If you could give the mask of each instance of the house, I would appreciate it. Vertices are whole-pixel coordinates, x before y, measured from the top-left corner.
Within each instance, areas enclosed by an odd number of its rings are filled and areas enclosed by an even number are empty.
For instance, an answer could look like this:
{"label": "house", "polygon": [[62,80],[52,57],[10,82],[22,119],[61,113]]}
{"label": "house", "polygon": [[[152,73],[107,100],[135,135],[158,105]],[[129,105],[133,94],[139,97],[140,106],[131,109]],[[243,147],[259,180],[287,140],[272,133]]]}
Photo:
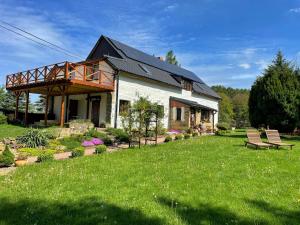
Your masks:
{"label": "house", "polygon": [[[202,122],[213,130],[218,120],[218,110],[220,97],[196,75],[192,72],[178,66],[167,63],[160,58],[152,56],[105,36],[101,36],[85,61],[76,63],[64,62],[46,66],[13,74],[7,76],[6,85],[7,90],[13,91],[17,97],[24,92],[28,103],[29,93],[38,93],[46,96],[46,105],[44,123],[48,123],[48,115],[53,114],[62,127],[68,121],[76,119],[90,119],[96,126],[117,127],[121,126],[120,112],[127,110],[130,104],[140,96],[148,97],[152,102],[156,102],[163,107],[164,113],[163,123],[166,128],[173,129],[183,129],[200,124]],[[18,118],[18,103],[14,116]],[[25,122],[28,122],[28,113],[25,113]]]}

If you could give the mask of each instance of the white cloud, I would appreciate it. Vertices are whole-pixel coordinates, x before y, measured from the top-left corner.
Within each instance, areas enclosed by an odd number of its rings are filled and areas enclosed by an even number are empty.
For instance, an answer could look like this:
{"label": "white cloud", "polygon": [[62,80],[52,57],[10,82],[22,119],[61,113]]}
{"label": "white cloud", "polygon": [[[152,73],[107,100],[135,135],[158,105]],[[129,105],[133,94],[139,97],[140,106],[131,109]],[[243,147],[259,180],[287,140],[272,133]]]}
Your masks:
{"label": "white cloud", "polygon": [[256,78],[258,75],[259,74],[254,73],[252,74],[241,74],[235,75],[230,77],[231,80],[244,80]]}
{"label": "white cloud", "polygon": [[300,8],[293,8],[289,9],[289,12],[294,13],[300,13]]}
{"label": "white cloud", "polygon": [[251,67],[252,66],[248,63],[242,63],[238,65],[240,66],[239,67],[243,68],[244,69],[250,69]]}
{"label": "white cloud", "polygon": [[178,4],[174,3],[176,4],[173,4],[169,5],[164,8],[164,11],[171,11],[175,10],[178,6]]}

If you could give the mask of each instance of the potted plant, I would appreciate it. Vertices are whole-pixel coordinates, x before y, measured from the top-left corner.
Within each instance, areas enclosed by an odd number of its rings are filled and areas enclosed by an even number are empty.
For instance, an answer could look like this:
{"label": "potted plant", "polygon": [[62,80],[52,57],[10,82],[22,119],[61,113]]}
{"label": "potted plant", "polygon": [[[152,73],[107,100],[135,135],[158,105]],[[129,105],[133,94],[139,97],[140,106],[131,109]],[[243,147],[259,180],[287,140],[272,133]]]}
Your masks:
{"label": "potted plant", "polygon": [[27,154],[23,153],[19,153],[16,159],[15,164],[17,167],[23,166],[27,164],[27,158],[28,158]]}

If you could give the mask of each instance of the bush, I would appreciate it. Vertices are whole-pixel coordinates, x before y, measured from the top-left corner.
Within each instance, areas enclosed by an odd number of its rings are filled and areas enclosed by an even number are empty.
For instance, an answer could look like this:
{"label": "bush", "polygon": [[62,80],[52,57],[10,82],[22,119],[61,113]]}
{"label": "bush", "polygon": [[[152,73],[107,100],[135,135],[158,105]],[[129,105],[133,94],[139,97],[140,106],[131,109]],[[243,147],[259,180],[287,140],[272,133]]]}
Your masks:
{"label": "bush", "polygon": [[44,152],[40,153],[37,159],[37,162],[43,162],[50,161],[54,160],[54,157],[52,152],[46,151],[42,151]]}
{"label": "bush", "polygon": [[110,128],[106,129],[106,130],[110,135],[115,136],[116,140],[119,142],[123,142],[128,143],[129,141],[129,137],[127,133],[122,129]]}
{"label": "bush", "polygon": [[171,136],[166,136],[164,142],[171,142],[173,140]]}
{"label": "bush", "polygon": [[190,134],[184,134],[184,139],[188,139],[192,136]]}
{"label": "bush", "polygon": [[62,139],[61,139],[58,141],[62,144],[60,145],[66,146],[66,150],[72,150],[76,148],[81,146],[81,143],[82,141],[78,139],[82,139],[80,138],[84,136],[72,136],[70,137],[66,137]]}
{"label": "bush", "polygon": [[225,130],[219,130],[214,133],[219,136],[223,136],[226,135],[227,131]]}
{"label": "bush", "polygon": [[225,123],[218,123],[217,126],[218,129],[221,130],[228,130],[229,128],[229,124]]}
{"label": "bush", "polygon": [[84,155],[85,149],[84,147],[80,146],[81,147],[77,147],[72,150],[72,157],[79,157]]}
{"label": "bush", "polygon": [[98,138],[94,138],[91,140],[94,145],[103,145],[104,144],[103,140],[102,140]]}
{"label": "bush", "polygon": [[178,134],[175,136],[175,140],[182,140],[184,136],[182,134]]}
{"label": "bush", "polygon": [[193,133],[193,129],[192,128],[188,128],[186,131],[187,134],[192,134]]}
{"label": "bush", "polygon": [[96,150],[96,154],[100,154],[106,151],[107,149],[106,145],[99,145],[98,147],[97,145],[95,152]]}
{"label": "bush", "polygon": [[44,130],[34,129],[30,128],[32,129],[27,130],[25,134],[22,136],[17,137],[17,141],[19,144],[23,144],[27,147],[31,148],[35,148],[41,146],[46,146],[48,143],[48,139],[47,134]]}
{"label": "bush", "polygon": [[7,116],[5,115],[1,112],[0,113],[0,124],[7,124]]}
{"label": "bush", "polygon": [[102,139],[104,143],[104,145],[109,146],[111,146],[113,144],[113,140],[111,138],[107,137],[106,137]]}
{"label": "bush", "polygon": [[194,132],[193,131],[192,136],[195,137],[199,136],[199,133],[198,132]]}
{"label": "bush", "polygon": [[10,150],[7,144],[5,148],[5,149],[2,154],[1,156],[0,154],[0,167],[5,166],[3,167],[7,167],[10,166],[14,164],[14,155]]}
{"label": "bush", "polygon": [[58,152],[59,151],[51,149],[48,149],[44,150],[46,149],[30,148],[21,148],[17,150],[19,151],[18,152],[22,154],[26,154],[28,156],[39,156],[45,154],[52,154],[52,155]]}

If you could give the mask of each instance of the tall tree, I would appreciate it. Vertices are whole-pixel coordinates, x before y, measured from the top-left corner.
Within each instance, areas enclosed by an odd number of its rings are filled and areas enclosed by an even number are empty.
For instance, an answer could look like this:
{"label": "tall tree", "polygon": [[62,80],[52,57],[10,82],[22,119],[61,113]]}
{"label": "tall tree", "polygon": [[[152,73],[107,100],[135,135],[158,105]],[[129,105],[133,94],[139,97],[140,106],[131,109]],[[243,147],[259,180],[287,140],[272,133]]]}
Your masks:
{"label": "tall tree", "polygon": [[36,111],[41,113],[45,111],[46,100],[46,96],[44,95],[39,95],[39,99],[35,102],[34,106],[35,106]]}
{"label": "tall tree", "polygon": [[252,126],[256,127],[263,126],[267,127],[268,126],[273,129],[277,129],[282,132],[290,132],[294,130],[299,120],[299,90],[300,86],[297,78],[295,69],[290,62],[287,61],[283,56],[281,52],[278,53],[272,64],[264,71],[263,76],[258,78],[253,85],[250,92],[249,103],[249,117]]}
{"label": "tall tree", "polygon": [[166,61],[171,64],[178,65],[180,64],[178,62],[175,55],[174,54],[173,50],[171,50],[167,52],[166,57]]}
{"label": "tall tree", "polygon": [[219,94],[221,98],[219,109],[220,110],[219,115],[219,123],[224,123],[228,125],[229,126],[231,126],[234,114],[233,111],[233,107],[230,99],[226,94],[221,92]]}

